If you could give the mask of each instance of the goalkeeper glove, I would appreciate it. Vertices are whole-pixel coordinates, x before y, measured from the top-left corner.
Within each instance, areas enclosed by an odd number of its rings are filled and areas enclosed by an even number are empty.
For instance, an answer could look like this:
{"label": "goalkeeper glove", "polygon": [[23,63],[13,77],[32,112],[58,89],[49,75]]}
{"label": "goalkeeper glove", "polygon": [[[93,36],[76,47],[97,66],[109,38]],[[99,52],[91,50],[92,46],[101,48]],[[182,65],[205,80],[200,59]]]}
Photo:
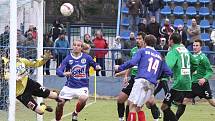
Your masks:
{"label": "goalkeeper glove", "polygon": [[45,54],[41,56],[44,60],[48,60],[52,58],[53,57],[51,53],[51,51],[47,50],[45,50],[44,53]]}

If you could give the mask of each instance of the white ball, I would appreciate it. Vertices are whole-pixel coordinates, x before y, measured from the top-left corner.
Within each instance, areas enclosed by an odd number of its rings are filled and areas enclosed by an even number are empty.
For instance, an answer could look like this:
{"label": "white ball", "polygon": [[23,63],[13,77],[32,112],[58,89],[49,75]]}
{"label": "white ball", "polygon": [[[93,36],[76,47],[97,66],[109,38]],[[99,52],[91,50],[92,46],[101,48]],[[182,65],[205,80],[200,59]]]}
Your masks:
{"label": "white ball", "polygon": [[63,16],[69,16],[73,13],[74,9],[73,5],[69,3],[64,3],[60,8],[60,10]]}

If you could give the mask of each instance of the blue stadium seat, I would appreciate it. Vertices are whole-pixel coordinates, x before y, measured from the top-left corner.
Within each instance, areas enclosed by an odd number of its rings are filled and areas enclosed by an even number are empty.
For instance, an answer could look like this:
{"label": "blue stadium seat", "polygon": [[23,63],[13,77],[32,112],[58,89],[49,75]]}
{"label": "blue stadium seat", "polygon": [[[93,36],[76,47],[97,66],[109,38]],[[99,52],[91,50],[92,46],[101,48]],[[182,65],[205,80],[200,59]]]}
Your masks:
{"label": "blue stadium seat", "polygon": [[212,11],[212,16],[215,16],[215,11]]}
{"label": "blue stadium seat", "polygon": [[162,19],[160,23],[160,26],[163,26],[165,21],[165,19]]}
{"label": "blue stadium seat", "polygon": [[176,6],[173,11],[173,14],[178,15],[183,15],[184,13],[184,11],[182,7],[180,6]]}
{"label": "blue stadium seat", "polygon": [[200,4],[202,3],[205,4],[210,2],[210,0],[199,0]]}
{"label": "blue stadium seat", "polygon": [[186,0],[188,4],[193,4],[197,2],[197,0]]}
{"label": "blue stadium seat", "polygon": [[161,14],[166,15],[170,15],[171,13],[171,8],[168,6],[163,6],[165,7],[161,9]]}
{"label": "blue stadium seat", "polygon": [[210,27],[210,25],[208,20],[201,20],[200,23],[200,28],[205,29],[211,28]]}
{"label": "blue stadium seat", "polygon": [[208,33],[201,33],[201,40],[204,41],[210,41],[210,37]]}
{"label": "blue stadium seat", "polygon": [[180,25],[183,25],[184,27],[184,21],[181,19],[175,19],[174,22],[174,27],[177,28],[179,24]]}
{"label": "blue stadium seat", "polygon": [[207,46],[202,46],[201,50],[204,51],[210,51],[210,48]]}
{"label": "blue stadium seat", "polygon": [[188,28],[191,27],[192,24],[192,20],[190,18],[187,22],[187,26]]}
{"label": "blue stadium seat", "polygon": [[128,8],[126,7],[122,7],[122,8],[121,12],[127,14],[128,14]]}
{"label": "blue stadium seat", "polygon": [[163,2],[171,2],[173,0],[163,0]]}
{"label": "blue stadium seat", "polygon": [[181,3],[185,2],[185,0],[173,0],[173,2]]}
{"label": "blue stadium seat", "polygon": [[187,49],[190,51],[193,51],[193,47],[194,46],[190,45],[188,47],[187,45]]}
{"label": "blue stadium seat", "polygon": [[186,14],[190,16],[195,16],[197,14],[196,9],[194,6],[189,6],[186,10]]}
{"label": "blue stadium seat", "polygon": [[212,28],[215,29],[215,19],[212,24]]}
{"label": "blue stadium seat", "polygon": [[208,7],[201,7],[199,10],[199,15],[204,16],[206,16],[210,14],[209,9]]}
{"label": "blue stadium seat", "polygon": [[124,17],[123,16],[121,25],[125,26],[129,26],[129,21],[128,17]]}
{"label": "blue stadium seat", "polygon": [[120,32],[120,37],[123,39],[128,40],[130,35],[130,31],[129,30],[125,30]]}

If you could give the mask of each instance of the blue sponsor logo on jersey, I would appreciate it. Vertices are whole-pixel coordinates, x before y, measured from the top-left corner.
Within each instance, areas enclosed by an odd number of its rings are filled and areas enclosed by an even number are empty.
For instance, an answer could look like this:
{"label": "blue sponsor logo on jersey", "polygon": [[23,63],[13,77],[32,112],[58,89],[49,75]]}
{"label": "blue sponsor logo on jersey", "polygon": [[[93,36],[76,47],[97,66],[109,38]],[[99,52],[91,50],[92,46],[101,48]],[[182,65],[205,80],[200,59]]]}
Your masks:
{"label": "blue sponsor logo on jersey", "polygon": [[86,78],[86,65],[80,66],[82,65],[77,65],[73,67],[71,73],[72,71],[72,76],[76,79]]}

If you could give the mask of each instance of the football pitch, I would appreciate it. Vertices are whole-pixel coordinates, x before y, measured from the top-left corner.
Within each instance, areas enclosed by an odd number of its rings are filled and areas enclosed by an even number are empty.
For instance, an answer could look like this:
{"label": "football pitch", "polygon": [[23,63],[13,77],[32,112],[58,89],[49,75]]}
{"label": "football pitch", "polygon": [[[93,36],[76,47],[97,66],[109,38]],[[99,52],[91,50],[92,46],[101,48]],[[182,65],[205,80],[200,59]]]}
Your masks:
{"label": "football pitch", "polygon": [[[95,103],[94,100],[90,99],[88,102],[87,107],[79,114],[78,121],[118,121],[117,111],[116,100],[112,99],[109,100],[105,99],[98,99]],[[210,106],[207,102],[197,102],[197,104],[195,105],[188,105],[185,114],[181,117],[180,121],[214,121],[215,119],[215,108]],[[36,121],[36,117],[35,113],[28,109],[18,102],[17,101],[16,107],[17,105],[16,112],[16,121]],[[71,112],[74,110],[75,106],[75,101],[77,100],[72,100],[74,101],[67,102],[64,109],[64,115],[62,121],[71,121]],[[52,113],[46,112],[44,115],[44,121],[54,121],[55,114],[53,111]],[[145,108],[144,108],[147,117],[147,121],[153,121],[151,114],[149,109]],[[0,121],[7,121],[5,112],[0,111]],[[57,103],[54,101],[50,100],[46,100],[44,101],[55,109],[55,107]],[[175,111],[175,106],[171,106]],[[161,102],[157,104],[160,106]],[[162,119],[159,120],[162,121]]]}

